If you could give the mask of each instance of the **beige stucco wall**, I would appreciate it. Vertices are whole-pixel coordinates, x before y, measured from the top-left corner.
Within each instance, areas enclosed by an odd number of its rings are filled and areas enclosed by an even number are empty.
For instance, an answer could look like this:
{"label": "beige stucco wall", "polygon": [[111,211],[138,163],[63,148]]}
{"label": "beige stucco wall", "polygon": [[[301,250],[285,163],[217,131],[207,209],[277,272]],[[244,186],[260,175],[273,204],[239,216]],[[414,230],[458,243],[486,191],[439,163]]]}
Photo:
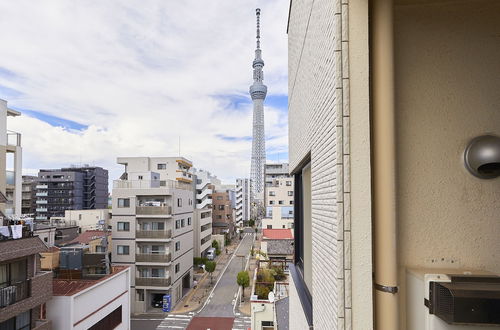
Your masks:
{"label": "beige stucco wall", "polygon": [[[398,182],[398,235],[401,290],[401,302],[406,298],[404,271],[406,267],[472,268],[500,272],[499,254],[500,246],[500,179],[480,180],[469,174],[463,164],[463,152],[469,140],[485,133],[500,135],[500,41],[500,2],[493,0],[438,2],[428,4],[398,5],[395,10],[396,83]],[[403,330],[405,320],[403,311],[401,322]]]}
{"label": "beige stucco wall", "polygon": [[480,180],[469,174],[463,164],[463,152],[468,141],[476,136],[488,133],[500,134],[500,41],[500,1],[470,1],[414,6],[399,6],[396,10],[396,57],[398,144],[398,201],[400,260],[403,265],[414,266],[431,266],[429,258],[453,258],[464,267],[480,268],[500,272],[499,254],[500,248],[500,179]]}

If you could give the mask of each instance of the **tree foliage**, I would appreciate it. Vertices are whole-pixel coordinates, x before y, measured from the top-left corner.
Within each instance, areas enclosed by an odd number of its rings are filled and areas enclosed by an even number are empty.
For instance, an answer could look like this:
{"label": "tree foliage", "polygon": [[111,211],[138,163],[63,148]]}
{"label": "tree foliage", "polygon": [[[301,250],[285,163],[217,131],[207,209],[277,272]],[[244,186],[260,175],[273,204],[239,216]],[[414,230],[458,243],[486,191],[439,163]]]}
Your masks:
{"label": "tree foliage", "polygon": [[211,284],[212,282],[212,273],[215,271],[216,267],[216,262],[212,261],[207,261],[205,265],[205,270],[210,273],[211,279]]}
{"label": "tree foliage", "polygon": [[244,289],[249,286],[250,282],[250,280],[249,275],[247,271],[240,271],[237,275],[237,284],[240,286],[242,286],[242,297],[244,297]]}

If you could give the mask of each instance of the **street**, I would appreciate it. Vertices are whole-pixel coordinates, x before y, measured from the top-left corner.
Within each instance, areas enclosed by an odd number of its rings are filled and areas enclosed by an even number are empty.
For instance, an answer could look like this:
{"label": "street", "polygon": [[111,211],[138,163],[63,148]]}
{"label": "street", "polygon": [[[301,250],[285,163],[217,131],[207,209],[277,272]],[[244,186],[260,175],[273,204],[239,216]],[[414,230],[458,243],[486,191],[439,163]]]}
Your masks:
{"label": "street", "polygon": [[[210,296],[202,308],[195,313],[177,314],[169,314],[156,329],[185,329],[190,322],[194,319],[189,329],[197,329],[196,325],[196,317],[211,318],[233,318],[233,325],[227,329],[247,329],[250,325],[250,317],[241,315],[239,312],[235,312],[237,302],[236,297],[239,288],[236,282],[237,273],[242,270],[242,263],[244,268],[247,260],[245,256],[248,256],[253,243],[253,228],[251,231],[247,230],[239,246],[233,255],[222,276],[218,279]],[[243,254],[245,258],[236,257]],[[144,326],[137,329],[145,330]]]}

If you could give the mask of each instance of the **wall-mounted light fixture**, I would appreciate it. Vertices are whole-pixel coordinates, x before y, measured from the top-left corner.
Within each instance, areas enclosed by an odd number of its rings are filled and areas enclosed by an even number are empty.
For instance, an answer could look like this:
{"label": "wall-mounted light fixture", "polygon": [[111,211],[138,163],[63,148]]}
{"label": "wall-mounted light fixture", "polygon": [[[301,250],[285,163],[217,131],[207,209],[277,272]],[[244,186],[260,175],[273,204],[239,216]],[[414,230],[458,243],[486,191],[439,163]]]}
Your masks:
{"label": "wall-mounted light fixture", "polygon": [[474,138],[470,141],[465,150],[464,157],[465,165],[469,172],[475,176],[482,179],[492,179],[500,176],[500,137],[492,135],[485,135]]}

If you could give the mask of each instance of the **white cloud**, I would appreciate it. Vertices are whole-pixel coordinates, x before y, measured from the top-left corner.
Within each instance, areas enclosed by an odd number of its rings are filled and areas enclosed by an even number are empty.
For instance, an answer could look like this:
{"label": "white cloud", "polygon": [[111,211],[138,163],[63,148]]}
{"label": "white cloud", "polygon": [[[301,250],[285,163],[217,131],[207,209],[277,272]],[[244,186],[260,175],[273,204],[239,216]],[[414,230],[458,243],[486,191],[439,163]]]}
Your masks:
{"label": "white cloud", "polygon": [[[9,128],[23,133],[24,166],[28,169],[66,166],[73,163],[88,163],[110,168],[110,179],[116,179],[122,169],[115,162],[117,156],[161,156],[177,155],[179,135],[181,139],[181,154],[193,160],[196,167],[208,169],[228,182],[238,176],[249,176],[251,141],[226,141],[215,136],[251,136],[251,106],[247,105],[236,111],[226,110],[217,95],[246,95],[252,78],[251,63],[255,46],[255,7],[262,8],[262,44],[265,67],[265,81],[271,94],[287,94],[287,45],[286,32],[288,0],[244,1],[239,0],[191,1],[25,1],[14,2],[0,1],[0,36],[3,46],[0,55],[0,67],[15,75],[0,74],[0,85],[18,91],[20,95],[5,97],[11,106],[38,111],[87,125],[86,130],[74,131],[52,126],[40,120],[26,116],[10,119]],[[266,135],[275,137],[267,142],[268,149],[285,153],[287,148],[287,120],[284,111],[266,107]]]}

